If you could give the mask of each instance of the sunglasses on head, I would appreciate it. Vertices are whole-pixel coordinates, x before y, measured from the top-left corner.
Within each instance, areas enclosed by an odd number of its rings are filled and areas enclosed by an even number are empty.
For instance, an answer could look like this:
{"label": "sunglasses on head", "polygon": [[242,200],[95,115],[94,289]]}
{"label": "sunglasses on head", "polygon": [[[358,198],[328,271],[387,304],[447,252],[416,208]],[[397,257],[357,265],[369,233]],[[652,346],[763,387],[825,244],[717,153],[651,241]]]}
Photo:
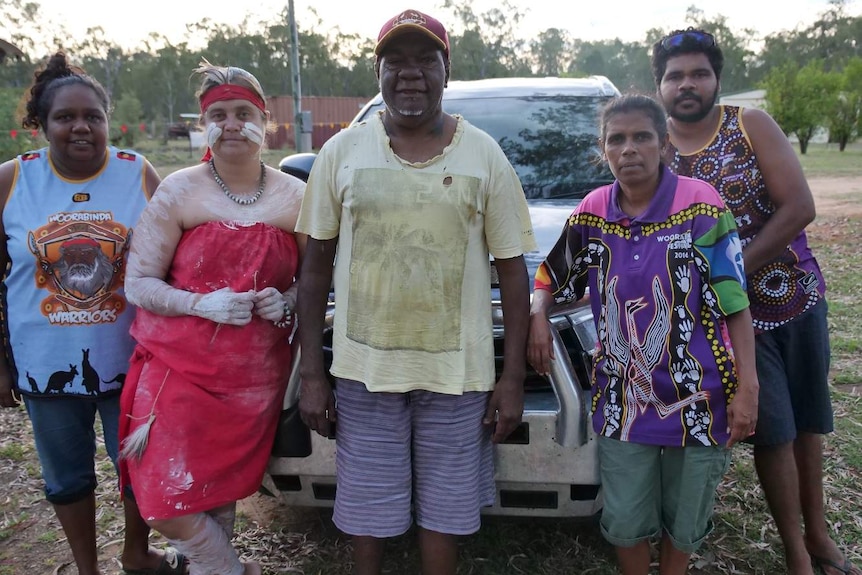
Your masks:
{"label": "sunglasses on head", "polygon": [[669,51],[679,47],[688,39],[694,41],[699,47],[708,48],[715,46],[715,40],[712,34],[704,32],[692,30],[688,30],[665,37],[661,41],[661,47],[665,50]]}

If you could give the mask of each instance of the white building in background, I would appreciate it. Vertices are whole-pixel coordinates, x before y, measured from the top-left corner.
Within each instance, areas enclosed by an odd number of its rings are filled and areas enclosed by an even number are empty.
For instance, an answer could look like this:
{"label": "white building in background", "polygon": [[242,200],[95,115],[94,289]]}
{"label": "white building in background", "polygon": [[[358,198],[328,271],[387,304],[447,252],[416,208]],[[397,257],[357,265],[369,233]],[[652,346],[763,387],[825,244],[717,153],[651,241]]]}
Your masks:
{"label": "white building in background", "polygon": [[728,94],[720,96],[719,103],[725,105],[756,108],[764,110],[766,109],[765,97],[766,91],[763,89],[752,90]]}
{"label": "white building in background", "polygon": [[[766,90],[762,89],[751,90],[723,95],[719,96],[719,104],[735,106],[756,108],[766,110],[766,103],[765,98]],[[821,127],[815,133],[810,142],[811,143],[828,143],[828,129]],[[788,139],[794,143],[798,142],[797,136],[791,134]]]}

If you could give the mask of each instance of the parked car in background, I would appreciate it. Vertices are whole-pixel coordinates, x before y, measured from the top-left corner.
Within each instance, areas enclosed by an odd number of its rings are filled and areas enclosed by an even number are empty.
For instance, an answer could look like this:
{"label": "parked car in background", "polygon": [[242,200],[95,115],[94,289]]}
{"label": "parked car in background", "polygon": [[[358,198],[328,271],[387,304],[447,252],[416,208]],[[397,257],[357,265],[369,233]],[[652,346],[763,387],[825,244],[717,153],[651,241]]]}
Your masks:
{"label": "parked car in background", "polygon": [[183,113],[178,115],[180,119],[167,125],[167,137],[170,139],[178,139],[189,138],[192,131],[201,131],[199,125],[200,114],[196,113]]}
{"label": "parked car in background", "polygon": [[[607,78],[596,76],[578,79],[546,78],[513,78],[450,82],[443,95],[445,112],[461,115],[496,139],[518,173],[528,202],[539,250],[526,255],[530,276],[558,238],[564,222],[585,193],[614,179],[600,159],[598,144],[598,114],[603,103],[620,93]],[[555,307],[551,315],[556,359],[548,377],[540,376],[527,366],[523,422],[504,443],[495,446],[497,495],[494,505],[484,511],[490,515],[580,517],[595,515],[602,506],[596,443],[590,420],[590,385],[591,355],[597,340],[591,310],[586,302]],[[282,414],[283,432],[277,439],[262,490],[280,494],[288,504],[299,506],[332,506],[335,494],[335,442],[308,431],[299,418],[298,407],[300,381],[297,361],[291,373]],[[298,154],[282,159],[280,170],[307,179],[315,154]],[[500,302],[493,299],[494,329],[497,369],[501,369],[504,334]],[[325,357],[331,361],[331,329],[336,301],[331,296],[327,309],[327,330],[324,335]],[[385,106],[379,94],[362,109],[352,123],[362,122]]]}

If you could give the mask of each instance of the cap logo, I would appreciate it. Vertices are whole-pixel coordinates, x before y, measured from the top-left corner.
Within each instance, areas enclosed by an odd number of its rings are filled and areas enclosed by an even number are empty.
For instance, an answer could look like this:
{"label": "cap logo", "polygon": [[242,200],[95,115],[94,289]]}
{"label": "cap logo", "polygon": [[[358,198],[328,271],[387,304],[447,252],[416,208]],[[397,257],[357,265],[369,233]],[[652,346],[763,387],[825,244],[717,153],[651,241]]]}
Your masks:
{"label": "cap logo", "polygon": [[415,11],[405,11],[394,19],[392,26],[393,28],[400,25],[407,24],[416,24],[424,27],[427,23],[426,18],[421,14]]}

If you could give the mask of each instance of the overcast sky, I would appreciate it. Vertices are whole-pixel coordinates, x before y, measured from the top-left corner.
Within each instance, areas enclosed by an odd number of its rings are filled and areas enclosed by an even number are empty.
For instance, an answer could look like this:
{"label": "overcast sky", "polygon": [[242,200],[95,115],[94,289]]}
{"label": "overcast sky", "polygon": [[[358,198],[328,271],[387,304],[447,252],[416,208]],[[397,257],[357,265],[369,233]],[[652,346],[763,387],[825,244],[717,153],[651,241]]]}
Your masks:
{"label": "overcast sky", "polygon": [[[753,28],[763,35],[808,24],[828,7],[828,0],[787,0],[780,3],[769,0],[725,0],[721,2],[682,0],[601,0],[593,1],[571,0],[509,0],[527,15],[520,27],[519,37],[528,39],[551,26],[566,29],[573,37],[588,40],[620,38],[626,41],[642,40],[649,27],[670,29],[683,27],[687,7],[693,4],[703,9],[708,18],[723,14],[733,29]],[[183,37],[186,24],[207,17],[216,22],[238,23],[249,13],[253,20],[274,18],[287,5],[287,1],[255,0],[249,2],[242,0],[146,0],[132,4],[113,0],[36,0],[51,19],[62,22],[75,39],[83,37],[88,27],[102,25],[108,38],[128,47],[136,47],[151,31],[158,31],[176,41]],[[440,0],[373,0],[362,2],[354,0],[294,0],[299,28],[309,29],[316,20],[308,10],[313,6],[326,27],[338,27],[342,30],[375,38],[383,21],[407,8],[414,8],[434,15],[441,14]],[[494,0],[472,0],[474,13],[480,13],[501,3]],[[862,0],[851,0],[847,11],[852,15],[862,15]]]}

